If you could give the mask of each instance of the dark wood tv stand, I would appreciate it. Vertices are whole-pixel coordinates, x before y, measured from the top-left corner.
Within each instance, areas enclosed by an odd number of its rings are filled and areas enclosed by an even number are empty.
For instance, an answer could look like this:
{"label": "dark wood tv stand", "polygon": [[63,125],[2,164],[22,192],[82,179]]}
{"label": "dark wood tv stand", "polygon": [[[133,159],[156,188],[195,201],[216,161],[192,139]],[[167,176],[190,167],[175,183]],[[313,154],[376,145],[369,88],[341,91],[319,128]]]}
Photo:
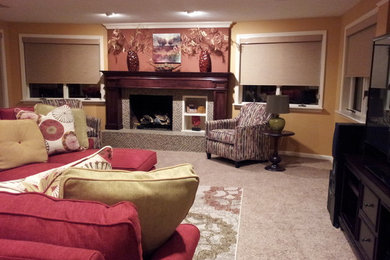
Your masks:
{"label": "dark wood tv stand", "polygon": [[342,187],[340,199],[341,205],[339,219],[340,226],[350,241],[358,256],[362,259],[390,259],[390,184],[373,174],[367,167],[367,165],[375,165],[375,167],[382,167],[383,170],[388,171],[389,169],[388,165],[374,158],[368,158],[361,155],[346,155],[342,179]]}

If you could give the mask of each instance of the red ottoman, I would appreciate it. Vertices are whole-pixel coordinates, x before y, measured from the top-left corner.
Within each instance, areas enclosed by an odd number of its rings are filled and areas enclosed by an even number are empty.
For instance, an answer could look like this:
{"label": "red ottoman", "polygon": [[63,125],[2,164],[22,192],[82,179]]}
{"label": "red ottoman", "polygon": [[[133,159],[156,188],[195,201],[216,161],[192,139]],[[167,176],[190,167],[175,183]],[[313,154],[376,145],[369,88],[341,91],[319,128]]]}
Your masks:
{"label": "red ottoman", "polygon": [[[148,171],[152,170],[157,162],[157,157],[156,152],[148,150],[137,149],[123,148],[113,148],[113,154],[112,167],[115,169],[120,169],[132,171]],[[91,154],[95,153],[99,149],[89,149],[84,151],[67,153],[49,156],[48,163],[61,163],[66,164],[75,161]]]}

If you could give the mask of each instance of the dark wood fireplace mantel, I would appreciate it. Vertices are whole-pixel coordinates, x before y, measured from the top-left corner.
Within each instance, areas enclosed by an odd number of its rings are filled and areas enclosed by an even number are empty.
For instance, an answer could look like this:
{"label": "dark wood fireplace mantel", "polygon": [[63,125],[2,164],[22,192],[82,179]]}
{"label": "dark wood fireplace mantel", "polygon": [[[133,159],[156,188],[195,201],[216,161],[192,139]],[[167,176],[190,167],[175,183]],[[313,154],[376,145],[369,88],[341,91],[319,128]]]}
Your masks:
{"label": "dark wood fireplace mantel", "polygon": [[229,83],[230,73],[208,73],[186,72],[139,72],[117,71],[102,71],[104,76],[106,107],[106,129],[123,129],[122,118],[122,103],[121,88],[155,89],[200,90],[212,91],[214,104],[214,119],[225,119],[227,116],[227,95]]}

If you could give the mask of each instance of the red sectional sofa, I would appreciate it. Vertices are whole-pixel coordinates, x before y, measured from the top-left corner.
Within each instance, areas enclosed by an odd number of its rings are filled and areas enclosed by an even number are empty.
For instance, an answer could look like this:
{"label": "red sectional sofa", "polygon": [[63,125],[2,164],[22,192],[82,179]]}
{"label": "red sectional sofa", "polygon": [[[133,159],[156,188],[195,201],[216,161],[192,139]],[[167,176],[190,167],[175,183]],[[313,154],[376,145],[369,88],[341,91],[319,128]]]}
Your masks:
{"label": "red sectional sofa", "polygon": [[[56,199],[44,194],[31,192],[30,193],[14,194],[6,192],[0,192],[0,259],[124,259],[145,259],[142,254],[141,241],[141,232],[136,207],[130,202],[121,202],[113,206],[91,201]],[[169,260],[192,259],[200,236],[199,231],[195,226],[188,224],[180,224],[169,240],[146,259],[161,259]],[[88,149],[83,151],[51,155],[46,163],[33,163],[6,170],[0,171],[0,181],[5,181],[19,179],[47,170],[61,166],[95,153],[98,149]],[[112,164],[113,169],[148,171],[154,168],[157,161],[156,152],[147,150],[120,148],[114,148]],[[15,119],[12,110],[0,108],[0,119]],[[21,108],[31,110],[33,108]]]}

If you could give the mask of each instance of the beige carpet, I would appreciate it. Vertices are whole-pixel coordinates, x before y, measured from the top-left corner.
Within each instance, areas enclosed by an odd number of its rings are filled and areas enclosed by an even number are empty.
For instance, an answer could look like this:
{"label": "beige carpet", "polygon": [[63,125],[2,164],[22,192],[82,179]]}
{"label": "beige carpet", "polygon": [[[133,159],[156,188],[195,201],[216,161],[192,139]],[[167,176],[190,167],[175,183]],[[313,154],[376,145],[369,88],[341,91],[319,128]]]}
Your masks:
{"label": "beige carpet", "polygon": [[236,259],[293,259],[297,260],[306,259],[356,259],[346,239],[340,230],[332,227],[326,207],[329,170],[332,166],[329,161],[296,157],[282,156],[282,164],[288,169],[284,172],[270,172],[263,169],[268,163],[246,163],[237,170],[230,161],[213,156],[211,160],[206,160],[206,153],[163,151],[157,151],[158,159],[157,167],[163,167],[187,162],[193,164],[196,172],[200,177],[200,185],[228,187],[241,187],[244,191],[242,202],[237,253]]}

